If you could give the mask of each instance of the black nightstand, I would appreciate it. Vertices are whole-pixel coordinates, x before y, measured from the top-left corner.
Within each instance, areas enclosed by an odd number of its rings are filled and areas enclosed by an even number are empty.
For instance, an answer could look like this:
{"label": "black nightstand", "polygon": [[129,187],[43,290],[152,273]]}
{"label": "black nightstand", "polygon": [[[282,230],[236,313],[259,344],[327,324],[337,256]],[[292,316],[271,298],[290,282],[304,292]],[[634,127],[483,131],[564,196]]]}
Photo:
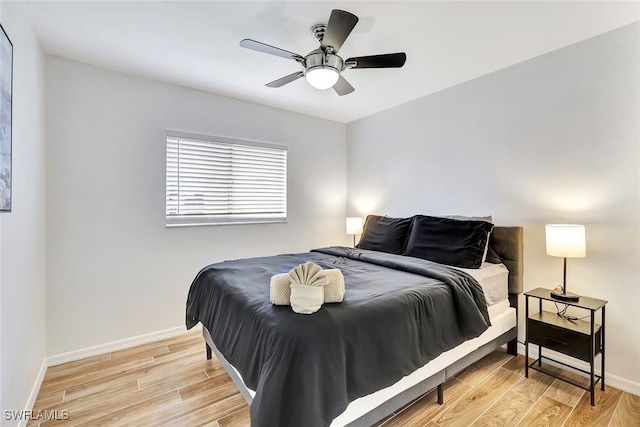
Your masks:
{"label": "black nightstand", "polygon": [[[579,301],[564,301],[551,297],[551,289],[538,288],[525,293],[526,303],[525,377],[528,377],[529,367],[584,389],[591,392],[591,406],[595,405],[594,393],[597,382],[601,382],[601,390],[605,391],[605,307],[607,301],[581,296]],[[556,375],[542,366],[542,358],[590,375],[590,385],[586,387],[568,379]],[[571,320],[554,312],[542,310],[543,301],[549,301],[557,303],[559,307],[569,306],[589,310],[589,320]],[[590,371],[582,370],[542,355],[542,347],[550,349],[589,363]],[[538,359],[528,364],[529,344],[538,345]],[[529,297],[538,298],[538,313],[529,314]],[[601,357],[601,375],[595,375],[595,358],[599,353]],[[601,325],[595,323],[595,314],[601,309]]]}

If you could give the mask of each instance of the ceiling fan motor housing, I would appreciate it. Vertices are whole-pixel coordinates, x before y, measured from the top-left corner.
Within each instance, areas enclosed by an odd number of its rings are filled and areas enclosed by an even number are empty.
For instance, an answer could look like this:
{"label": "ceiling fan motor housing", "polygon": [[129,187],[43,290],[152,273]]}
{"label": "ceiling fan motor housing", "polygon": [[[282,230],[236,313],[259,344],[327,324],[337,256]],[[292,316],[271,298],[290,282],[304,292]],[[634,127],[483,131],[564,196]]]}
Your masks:
{"label": "ceiling fan motor housing", "polygon": [[339,74],[343,68],[343,60],[340,56],[332,54],[326,54],[319,49],[306,55],[302,64],[305,74],[312,70],[320,68],[332,68]]}

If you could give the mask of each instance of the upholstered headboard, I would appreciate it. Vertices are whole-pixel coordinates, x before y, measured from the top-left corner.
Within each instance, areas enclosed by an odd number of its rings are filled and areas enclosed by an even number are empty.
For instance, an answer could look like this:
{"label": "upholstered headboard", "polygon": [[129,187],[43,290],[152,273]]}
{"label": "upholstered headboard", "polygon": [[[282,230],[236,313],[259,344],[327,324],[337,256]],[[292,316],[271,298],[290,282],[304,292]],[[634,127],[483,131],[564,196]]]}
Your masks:
{"label": "upholstered headboard", "polygon": [[519,294],[523,292],[523,228],[518,226],[510,227],[504,227],[496,226],[492,231],[490,237],[489,247],[487,255],[487,262],[494,263],[502,263],[509,269],[509,276],[508,281],[510,294]]}

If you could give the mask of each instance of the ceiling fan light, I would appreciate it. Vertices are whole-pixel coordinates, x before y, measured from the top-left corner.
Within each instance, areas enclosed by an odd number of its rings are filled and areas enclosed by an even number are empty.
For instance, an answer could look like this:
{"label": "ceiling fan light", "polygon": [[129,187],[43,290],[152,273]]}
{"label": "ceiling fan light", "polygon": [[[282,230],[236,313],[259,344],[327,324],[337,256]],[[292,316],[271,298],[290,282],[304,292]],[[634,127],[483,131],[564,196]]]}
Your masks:
{"label": "ceiling fan light", "polygon": [[339,72],[335,68],[331,67],[324,67],[320,66],[307,70],[305,74],[307,80],[311,86],[317,89],[327,89],[333,87],[339,78]]}

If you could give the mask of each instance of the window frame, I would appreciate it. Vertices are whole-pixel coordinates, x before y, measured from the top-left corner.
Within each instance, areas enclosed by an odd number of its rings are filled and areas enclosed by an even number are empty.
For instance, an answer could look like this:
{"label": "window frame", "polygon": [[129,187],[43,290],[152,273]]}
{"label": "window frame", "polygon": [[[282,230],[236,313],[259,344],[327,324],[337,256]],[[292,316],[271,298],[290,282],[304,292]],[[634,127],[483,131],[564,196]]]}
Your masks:
{"label": "window frame", "polygon": [[[165,141],[165,222],[167,227],[205,226],[216,225],[287,223],[288,197],[288,146],[283,144],[245,140],[233,138],[190,133],[170,130],[166,130]],[[231,212],[227,214],[169,214],[170,208],[170,199],[169,195],[170,175],[169,165],[170,159],[170,139],[181,139],[227,146],[240,146],[263,149],[279,150],[284,157],[284,162],[274,162],[274,165],[284,165],[284,183],[282,189],[284,193],[284,208],[282,212],[272,213],[253,213],[241,214]],[[177,169],[180,170],[180,158],[175,160]],[[179,157],[179,143],[175,156]],[[180,189],[178,188],[176,197],[180,198]],[[180,185],[178,176],[174,185]],[[233,169],[233,164],[229,161],[228,165]],[[232,195],[234,191],[230,190],[228,194]],[[175,204],[180,205],[179,199]]]}

